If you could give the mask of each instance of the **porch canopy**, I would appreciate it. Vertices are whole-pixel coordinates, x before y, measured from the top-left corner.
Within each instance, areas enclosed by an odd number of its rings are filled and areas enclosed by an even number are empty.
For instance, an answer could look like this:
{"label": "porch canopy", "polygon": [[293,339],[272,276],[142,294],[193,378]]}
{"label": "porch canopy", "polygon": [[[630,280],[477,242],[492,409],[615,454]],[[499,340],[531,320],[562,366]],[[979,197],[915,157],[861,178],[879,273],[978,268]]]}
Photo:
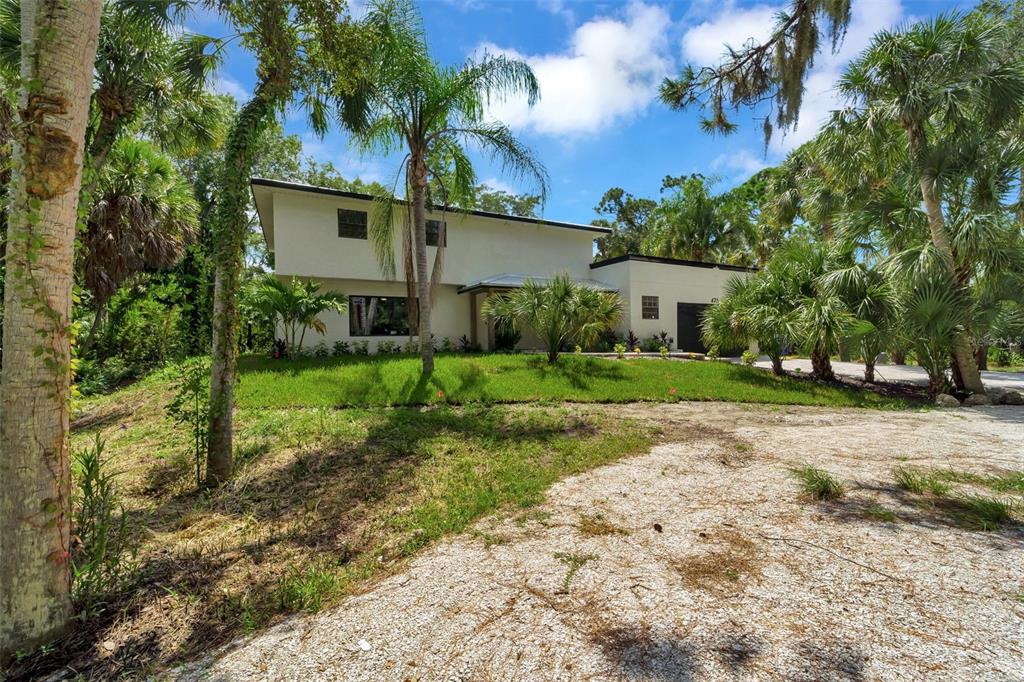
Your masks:
{"label": "porch canopy", "polygon": [[[555,278],[511,273],[501,273],[458,288],[458,294],[477,292],[481,290],[504,290],[520,288],[528,281],[532,281],[536,283],[545,284],[552,282]],[[598,280],[582,278],[572,278],[574,282],[592,287],[601,291],[607,291],[611,292],[618,291],[617,287]]]}
{"label": "porch canopy", "polygon": [[[492,322],[481,320],[480,306],[489,294],[520,288],[528,281],[544,284],[551,282],[555,278],[512,273],[500,273],[463,286],[456,291],[460,294],[469,294],[471,321],[471,329],[470,338],[473,343],[480,343],[480,336],[486,334],[486,349],[494,350],[494,326]],[[589,286],[600,291],[617,292],[618,288],[602,281],[591,279],[573,277],[573,282]],[[481,321],[485,328],[480,330]]]}

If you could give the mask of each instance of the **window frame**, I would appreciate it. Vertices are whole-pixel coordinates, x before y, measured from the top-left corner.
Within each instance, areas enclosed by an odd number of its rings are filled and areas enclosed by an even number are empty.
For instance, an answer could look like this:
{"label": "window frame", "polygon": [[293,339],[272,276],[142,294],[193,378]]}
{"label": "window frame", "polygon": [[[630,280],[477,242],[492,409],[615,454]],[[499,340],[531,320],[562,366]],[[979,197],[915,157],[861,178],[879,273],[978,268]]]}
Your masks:
{"label": "window frame", "polygon": [[[410,323],[408,297],[400,295],[381,295],[356,294],[348,296],[349,336],[353,338],[364,338],[381,337],[385,338],[410,336],[412,332]],[[385,333],[373,333],[373,321],[370,321],[370,333],[360,333],[356,330],[354,310],[355,306],[354,299],[384,299],[389,304],[393,306],[400,302],[405,303],[405,330]],[[388,319],[393,319],[396,313],[392,311]]]}
{"label": "window frame", "polygon": [[[426,240],[427,246],[432,246],[437,247],[439,241],[443,242],[440,246],[447,249],[447,231],[446,222],[438,220],[428,219],[426,222]],[[431,228],[432,224],[436,226],[432,234]],[[433,241],[431,238],[433,233]]]}
{"label": "window frame", "polygon": [[[337,215],[338,238],[342,238],[368,240],[368,212],[353,209],[337,208]],[[362,215],[362,225],[348,221],[343,222],[343,214]],[[343,233],[344,230],[355,231],[354,228],[361,228],[361,234]]]}
{"label": "window frame", "polygon": [[[656,320],[660,319],[660,297],[656,295],[641,295],[641,319],[646,320]],[[653,315],[651,314],[650,309],[653,305]]]}

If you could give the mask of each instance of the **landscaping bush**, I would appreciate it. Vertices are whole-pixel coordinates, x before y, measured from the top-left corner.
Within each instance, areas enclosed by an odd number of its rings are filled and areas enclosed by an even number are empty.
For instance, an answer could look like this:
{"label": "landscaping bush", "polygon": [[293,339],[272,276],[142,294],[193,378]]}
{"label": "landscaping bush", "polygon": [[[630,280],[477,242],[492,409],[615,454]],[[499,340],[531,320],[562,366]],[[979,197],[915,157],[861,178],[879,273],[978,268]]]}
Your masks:
{"label": "landscaping bush", "polygon": [[122,588],[134,571],[138,547],[134,540],[134,527],[121,503],[114,481],[118,473],[110,471],[103,457],[105,442],[97,432],[93,445],[72,452],[73,479],[76,483],[73,499],[73,542],[71,550],[72,582],[72,596],[86,617],[91,616],[101,609],[104,598]]}
{"label": "landscaping bush", "polygon": [[332,355],[336,357],[350,354],[352,352],[349,342],[342,340],[334,341],[332,348]]}
{"label": "landscaping bush", "polygon": [[753,366],[757,359],[758,355],[752,351],[747,350],[742,353],[741,360],[743,364],[749,366]]}
{"label": "landscaping bush", "polygon": [[522,338],[522,334],[517,330],[512,328],[508,325],[498,324],[495,328],[495,350],[500,351],[513,351]]}
{"label": "landscaping bush", "polygon": [[388,340],[383,340],[378,343],[376,353],[382,355],[399,353],[401,349],[398,343]]}

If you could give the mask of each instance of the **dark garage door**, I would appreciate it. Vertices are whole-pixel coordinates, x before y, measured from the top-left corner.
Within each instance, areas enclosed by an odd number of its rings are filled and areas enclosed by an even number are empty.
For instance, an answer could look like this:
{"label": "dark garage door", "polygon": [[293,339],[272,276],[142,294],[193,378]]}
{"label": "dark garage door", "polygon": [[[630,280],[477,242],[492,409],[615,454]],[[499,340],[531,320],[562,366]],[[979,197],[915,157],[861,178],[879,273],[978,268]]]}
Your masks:
{"label": "dark garage door", "polygon": [[680,351],[705,353],[707,349],[701,340],[700,327],[707,304],[677,303],[677,346]]}

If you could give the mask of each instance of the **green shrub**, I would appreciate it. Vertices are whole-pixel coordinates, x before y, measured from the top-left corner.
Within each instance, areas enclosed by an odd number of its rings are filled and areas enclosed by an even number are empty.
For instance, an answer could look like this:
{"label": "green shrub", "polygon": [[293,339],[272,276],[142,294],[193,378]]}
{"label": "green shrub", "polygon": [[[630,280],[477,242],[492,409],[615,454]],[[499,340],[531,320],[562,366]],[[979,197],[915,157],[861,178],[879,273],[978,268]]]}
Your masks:
{"label": "green shrub", "polygon": [[104,598],[120,590],[135,572],[138,546],[135,542],[134,526],[120,501],[114,480],[118,473],[111,472],[103,457],[105,442],[98,432],[92,446],[72,452],[72,469],[75,486],[73,497],[73,542],[71,554],[72,578],[72,594],[75,601],[81,608],[83,617],[90,617],[101,610]]}
{"label": "green shrub", "polygon": [[358,342],[354,342],[352,346],[353,352],[356,356],[357,355],[365,356],[369,354],[368,345],[368,341],[360,341]]}
{"label": "green shrub", "polygon": [[810,498],[817,500],[827,500],[841,497],[844,493],[844,489],[841,483],[835,479],[832,475],[825,471],[808,464],[791,469],[791,474],[799,483],[803,493]]}
{"label": "green shrub", "polygon": [[741,362],[745,365],[750,366],[754,365],[758,357],[757,353],[750,350],[745,350],[741,356]]}
{"label": "green shrub", "polygon": [[398,343],[390,340],[383,340],[378,343],[376,353],[382,355],[399,353],[401,349]]}
{"label": "green shrub", "polygon": [[619,359],[623,359],[625,355],[626,349],[626,345],[622,342],[614,344],[614,350]]}
{"label": "green shrub", "polygon": [[670,354],[667,346],[661,346],[658,350],[660,356],[664,359],[668,359]]}
{"label": "green shrub", "polygon": [[326,358],[330,356],[330,352],[325,342],[321,341],[315,345],[312,352],[313,352],[314,357],[321,358]]}
{"label": "green shrub", "polygon": [[351,353],[351,348],[349,342],[342,340],[334,341],[332,348],[332,353],[335,357],[347,355]]}

